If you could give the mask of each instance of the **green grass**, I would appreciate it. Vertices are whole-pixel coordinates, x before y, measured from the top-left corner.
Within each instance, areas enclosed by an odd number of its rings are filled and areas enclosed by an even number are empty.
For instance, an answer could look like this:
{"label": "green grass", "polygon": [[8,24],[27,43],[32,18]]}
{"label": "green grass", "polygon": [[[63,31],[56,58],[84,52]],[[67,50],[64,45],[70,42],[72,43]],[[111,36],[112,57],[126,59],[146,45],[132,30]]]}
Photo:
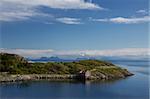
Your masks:
{"label": "green grass", "polygon": [[92,72],[94,75],[102,73],[103,74],[116,76],[117,75],[125,74],[127,70],[122,69],[109,62],[97,60],[84,60],[76,62],[57,62],[39,63],[29,63],[22,57],[18,55],[13,54],[1,53],[0,72],[8,72],[10,74],[75,74],[79,73],[80,70],[84,71],[88,70]]}

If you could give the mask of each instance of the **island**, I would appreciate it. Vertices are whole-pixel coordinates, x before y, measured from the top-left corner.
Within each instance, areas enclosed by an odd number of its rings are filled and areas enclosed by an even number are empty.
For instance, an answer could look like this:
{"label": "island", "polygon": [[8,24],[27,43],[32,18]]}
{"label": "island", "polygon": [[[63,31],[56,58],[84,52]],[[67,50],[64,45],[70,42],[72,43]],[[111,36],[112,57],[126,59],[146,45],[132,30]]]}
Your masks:
{"label": "island", "polygon": [[109,62],[98,60],[82,60],[70,62],[52,62],[42,63],[34,62],[36,63],[29,62],[23,57],[19,55],[7,53],[0,53],[0,82],[14,82],[18,81],[35,80],[51,80],[51,79],[55,80],[59,79],[60,80],[69,79],[84,80],[110,80],[122,78],[125,78],[129,76],[134,75],[128,71],[129,70],[117,66]]}

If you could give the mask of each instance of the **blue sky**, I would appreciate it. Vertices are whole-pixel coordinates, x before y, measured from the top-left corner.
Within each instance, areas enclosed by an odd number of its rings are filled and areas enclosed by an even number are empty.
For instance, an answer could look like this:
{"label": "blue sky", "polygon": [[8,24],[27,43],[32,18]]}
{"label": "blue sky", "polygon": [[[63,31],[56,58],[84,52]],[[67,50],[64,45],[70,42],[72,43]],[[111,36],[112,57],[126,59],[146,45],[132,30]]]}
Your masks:
{"label": "blue sky", "polygon": [[148,14],[148,6],[149,0],[55,0],[57,1],[51,0],[26,0],[28,1],[22,0],[1,0],[0,3],[3,5],[0,7],[1,15],[0,13],[1,31],[1,48],[14,49],[37,49],[44,50],[42,49],[65,50],[107,50],[112,49],[135,48],[148,48],[148,39],[149,34],[148,29],[148,23],[150,22],[150,18]]}

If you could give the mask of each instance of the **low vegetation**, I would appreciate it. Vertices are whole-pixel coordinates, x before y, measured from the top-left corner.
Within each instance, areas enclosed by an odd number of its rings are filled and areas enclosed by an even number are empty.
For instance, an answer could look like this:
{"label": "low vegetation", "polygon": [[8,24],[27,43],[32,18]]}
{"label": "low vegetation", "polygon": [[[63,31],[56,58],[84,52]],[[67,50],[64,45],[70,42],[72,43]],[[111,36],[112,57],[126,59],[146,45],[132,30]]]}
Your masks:
{"label": "low vegetation", "polygon": [[62,74],[60,75],[67,74],[76,74],[80,72],[81,71],[91,71],[91,73],[94,77],[98,78],[103,76],[104,75],[106,79],[106,76],[111,77],[116,77],[114,76],[121,77],[131,74],[126,70],[116,66],[113,64],[108,62],[97,60],[83,60],[76,62],[56,62],[38,63],[30,63],[25,60],[26,59],[20,56],[15,54],[1,53],[0,56],[1,61],[0,64],[0,72],[6,72],[9,74]]}

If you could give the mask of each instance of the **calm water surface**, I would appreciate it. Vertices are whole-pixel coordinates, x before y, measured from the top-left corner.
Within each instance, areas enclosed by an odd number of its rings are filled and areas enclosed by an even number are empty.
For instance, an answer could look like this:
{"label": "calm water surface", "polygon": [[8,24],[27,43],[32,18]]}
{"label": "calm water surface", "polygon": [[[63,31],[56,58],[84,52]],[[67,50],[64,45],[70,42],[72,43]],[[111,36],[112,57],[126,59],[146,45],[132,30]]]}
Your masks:
{"label": "calm water surface", "polygon": [[10,84],[4,84],[0,85],[0,99],[149,99],[149,84],[148,80],[149,76],[148,70],[149,72],[149,67],[148,62],[120,62],[122,61],[117,62],[115,61],[114,63],[122,66],[123,67],[128,69],[136,75],[127,78],[114,81],[106,82],[86,82],[84,83],[71,81],[69,82],[59,82],[49,81],[31,82],[20,83]]}

